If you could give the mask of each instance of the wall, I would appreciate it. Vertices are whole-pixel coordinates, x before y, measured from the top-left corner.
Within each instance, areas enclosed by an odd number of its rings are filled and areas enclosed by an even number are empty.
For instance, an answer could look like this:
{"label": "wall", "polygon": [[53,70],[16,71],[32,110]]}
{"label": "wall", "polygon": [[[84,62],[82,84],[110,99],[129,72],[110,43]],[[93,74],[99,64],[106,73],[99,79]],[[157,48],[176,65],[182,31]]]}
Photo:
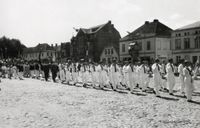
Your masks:
{"label": "wall", "polygon": [[[154,58],[155,56],[155,38],[153,37],[149,38],[146,38],[140,39],[129,41],[121,41],[119,45],[120,47],[120,59],[121,61],[125,59],[126,58],[130,58],[131,56],[129,55],[128,48],[130,43],[137,42],[140,46],[141,44],[141,50],[139,52],[139,56],[142,57],[147,57]],[[150,41],[150,46],[151,44],[150,48],[152,49],[148,50],[147,49],[147,42]],[[125,44],[125,52],[122,52],[122,45]]]}
{"label": "wall", "polygon": [[[111,47],[105,47],[103,51],[102,52],[100,57],[101,61],[105,59],[107,63],[108,62],[110,61],[111,63],[113,59],[114,59],[118,60],[119,58],[118,54],[116,50],[113,46],[109,46]],[[111,49],[113,50],[113,53],[111,53]],[[110,52],[110,53],[108,53],[108,49]]]}
{"label": "wall", "polygon": [[[23,54],[24,58],[24,59],[29,61],[32,60],[39,60],[39,56],[39,52],[34,52],[30,53],[25,53]],[[55,51],[51,51],[49,50],[50,51],[45,51],[41,52],[41,57],[40,58],[42,59],[46,59],[50,57],[54,59],[56,59],[56,56]]]}
{"label": "wall", "polygon": [[169,38],[158,38],[154,39],[156,40],[156,55],[155,56],[159,58],[162,58],[165,59],[163,58],[167,59],[172,58],[172,52],[170,46],[171,48],[170,43],[171,39]]}
{"label": "wall", "polygon": [[[172,53],[173,59],[175,63],[178,63],[178,58],[177,60],[178,55],[181,59],[186,59],[192,62],[193,62],[193,56],[197,56],[198,59],[200,59],[200,48],[195,48],[195,39],[198,35],[199,37],[200,35],[200,28],[196,28],[192,29],[178,31],[175,31],[172,33],[171,42]],[[190,48],[188,49],[184,49],[184,38],[190,38]],[[181,49],[175,49],[175,40],[177,39],[181,39]],[[189,35],[185,35],[185,33],[188,33],[189,31]],[[196,32],[197,31],[199,32],[197,35]],[[180,33],[180,37],[179,35]]]}

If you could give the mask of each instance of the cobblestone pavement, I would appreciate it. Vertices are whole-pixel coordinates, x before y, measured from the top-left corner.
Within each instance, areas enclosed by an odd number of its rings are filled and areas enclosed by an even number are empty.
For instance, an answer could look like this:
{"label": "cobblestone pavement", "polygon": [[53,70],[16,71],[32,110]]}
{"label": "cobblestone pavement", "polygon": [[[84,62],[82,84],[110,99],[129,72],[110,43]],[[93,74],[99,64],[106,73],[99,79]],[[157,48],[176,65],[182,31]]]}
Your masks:
{"label": "cobblestone pavement", "polygon": [[[200,128],[200,81],[195,81],[196,90],[193,97],[194,103],[188,103],[185,98],[181,97],[180,93],[176,91],[175,96],[171,96],[166,93],[161,93],[162,97],[157,99],[153,94],[140,92],[133,94],[131,94],[124,90],[119,92],[114,92],[109,90],[105,91],[89,88],[78,87],[49,82],[39,81],[40,80],[26,79],[21,81],[17,80],[10,80],[4,79],[0,85],[1,89],[0,94],[0,128],[69,128],[78,127],[93,128],[97,127],[102,128],[106,127],[110,128],[114,127],[129,128],[173,128],[177,127],[184,128]],[[177,91],[179,84],[175,86]]]}

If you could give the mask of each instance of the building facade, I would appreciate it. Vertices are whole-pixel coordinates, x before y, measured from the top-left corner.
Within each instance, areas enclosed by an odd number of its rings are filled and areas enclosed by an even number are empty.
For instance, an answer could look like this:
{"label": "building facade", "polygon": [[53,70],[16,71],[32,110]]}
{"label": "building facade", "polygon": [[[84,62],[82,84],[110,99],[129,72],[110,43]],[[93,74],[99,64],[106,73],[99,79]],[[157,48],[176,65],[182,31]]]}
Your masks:
{"label": "building facade", "polygon": [[113,60],[119,60],[119,55],[116,49],[112,46],[107,46],[109,47],[105,47],[102,52],[100,58],[101,61],[106,61],[104,62],[111,63],[112,61]]}
{"label": "building facade", "polygon": [[194,63],[198,60],[200,60],[200,21],[185,26],[177,29],[174,32],[173,30],[171,41],[172,49],[172,53],[173,59],[177,64],[180,60],[181,59],[185,59]]}
{"label": "building facade", "polygon": [[110,46],[114,47],[118,53],[119,51],[119,43],[120,35],[119,33],[111,22],[112,21],[108,21],[107,23],[93,27],[85,29],[86,28],[81,28],[77,30],[77,33],[75,37],[72,37],[71,42],[71,56],[74,60],[78,60],[82,58],[95,60],[93,61],[98,62],[101,60],[101,54],[105,47]]}
{"label": "building facade", "polygon": [[38,45],[34,47],[26,48],[23,50],[23,53],[22,58],[28,61],[35,60],[44,60],[46,59],[54,61],[65,61],[70,58],[70,44],[69,42],[65,42],[58,45],[56,43],[54,47],[53,44],[51,46],[46,43],[40,44],[38,44]]}
{"label": "building facade", "polygon": [[39,44],[35,47],[25,48],[23,51],[23,56],[22,56],[24,60],[30,61],[33,60],[37,60],[42,59],[40,60],[49,59],[55,59],[56,57],[56,53],[55,49],[51,46],[50,46],[46,43],[42,44]]}
{"label": "building facade", "polygon": [[132,43],[137,43],[139,46],[139,56],[142,60],[146,60],[150,61],[156,58],[165,59],[170,58],[171,56],[170,44],[170,40],[172,29],[161,23],[156,19],[152,22],[146,21],[144,24],[134,31],[130,33],[126,36],[120,40],[120,60],[122,61],[131,59],[131,57],[129,53],[129,45]]}
{"label": "building facade", "polygon": [[71,48],[70,44],[71,46],[70,42],[65,42],[61,43],[61,44],[57,46],[57,43],[56,46],[54,48],[56,51],[56,60],[60,61],[65,62],[70,58],[70,46]]}

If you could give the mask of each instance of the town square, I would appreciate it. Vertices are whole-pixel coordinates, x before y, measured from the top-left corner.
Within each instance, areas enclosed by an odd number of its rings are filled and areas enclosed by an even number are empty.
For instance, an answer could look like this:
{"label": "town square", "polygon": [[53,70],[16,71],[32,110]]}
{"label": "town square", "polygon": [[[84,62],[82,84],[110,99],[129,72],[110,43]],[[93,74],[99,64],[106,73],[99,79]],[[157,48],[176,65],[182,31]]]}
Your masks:
{"label": "town square", "polygon": [[166,93],[162,92],[162,97],[160,98],[155,97],[153,93],[142,93],[138,89],[132,94],[125,90],[121,89],[115,92],[110,89],[103,90],[90,88],[81,88],[83,87],[65,85],[58,83],[48,82],[32,79],[26,79],[22,81],[16,80],[3,80],[5,84],[1,85],[2,90],[0,94],[0,128],[39,128],[37,127],[45,128],[57,128],[80,127],[88,128],[99,127],[101,128],[106,127],[120,127],[124,128],[137,127],[153,127],[151,128],[159,127],[163,128],[170,127],[176,127],[187,128],[189,127],[198,128],[200,125],[199,117],[200,119],[200,89],[199,87],[200,81],[195,81],[196,90],[193,94],[194,103],[188,103],[184,97],[183,98],[178,90],[179,82],[178,82],[174,96],[170,96]]}
{"label": "town square", "polygon": [[24,0],[0,0],[0,13],[1,17],[0,26],[0,128],[103,128],[200,128],[200,18],[199,0],[184,0],[180,1],[160,0],[100,0]]}

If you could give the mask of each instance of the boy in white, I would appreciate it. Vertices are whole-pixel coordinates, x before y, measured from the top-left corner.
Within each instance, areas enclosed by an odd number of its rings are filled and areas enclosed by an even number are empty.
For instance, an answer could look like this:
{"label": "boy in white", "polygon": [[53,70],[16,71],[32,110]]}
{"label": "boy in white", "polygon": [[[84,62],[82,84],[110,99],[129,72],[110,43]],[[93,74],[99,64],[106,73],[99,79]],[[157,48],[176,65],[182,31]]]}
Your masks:
{"label": "boy in white", "polygon": [[75,63],[72,63],[72,79],[74,83],[73,83],[75,86],[78,81],[78,70]]}
{"label": "boy in white", "polygon": [[67,83],[68,84],[69,84],[71,76],[70,71],[70,64],[68,63],[66,63],[65,68],[65,78],[66,76],[65,80]]}
{"label": "boy in white", "polygon": [[167,82],[169,90],[169,94],[172,95],[173,95],[173,89],[175,85],[175,81],[174,70],[173,60],[171,59],[169,59],[169,61],[167,65],[166,64],[166,68],[167,76],[166,74],[167,80]]}
{"label": "boy in white", "polygon": [[161,66],[159,64],[159,59],[156,59],[154,64],[152,66],[153,77],[154,85],[154,90],[157,97],[160,97],[160,94],[159,89],[160,89],[162,85],[161,84],[161,79],[160,70]]}
{"label": "boy in white", "polygon": [[65,70],[65,66],[63,64],[59,64],[59,68],[60,76],[61,83],[65,83],[64,82],[66,79]]}
{"label": "boy in white", "polygon": [[148,73],[149,68],[148,70],[147,64],[143,64],[147,62],[144,62],[146,61],[142,62],[140,66],[138,72],[139,70],[139,76],[140,86],[142,89],[142,91],[146,91],[150,81]]}
{"label": "boy in white", "polygon": [[166,85],[167,81],[166,76],[167,71],[166,73],[166,64],[164,60],[163,59],[161,66],[161,70],[162,84],[162,89],[166,91],[168,91]]}
{"label": "boy in white", "polygon": [[97,78],[96,74],[97,76],[96,69],[95,65],[91,63],[89,67],[90,67],[89,72],[90,70],[91,80],[92,85],[94,88],[97,83],[96,78]]}
{"label": "boy in white", "polygon": [[189,102],[192,100],[193,86],[192,72],[189,68],[190,63],[187,61],[185,62],[185,66],[183,70],[184,80],[185,88],[185,92],[187,99],[188,103]]}
{"label": "boy in white", "polygon": [[132,66],[131,62],[126,66],[125,77],[127,84],[128,88],[129,86],[131,93],[133,90],[136,86],[134,74],[135,71],[133,65]]}
{"label": "boy in white", "polygon": [[118,65],[116,64],[116,60],[113,60],[113,64],[111,64],[110,68],[111,82],[112,86],[114,91],[116,91],[116,89],[118,82],[119,78],[118,77]]}
{"label": "boy in white", "polygon": [[104,81],[103,76],[102,70],[103,72],[103,66],[100,64],[98,64],[98,66],[96,68],[98,79],[98,83],[100,88],[103,89],[104,87],[103,83],[104,85],[104,83],[103,79]]}
{"label": "boy in white", "polygon": [[184,87],[185,89],[184,81],[184,77],[183,73],[184,65],[183,64],[184,60],[181,60],[181,61],[178,67],[179,78],[181,86],[181,93],[184,94]]}

